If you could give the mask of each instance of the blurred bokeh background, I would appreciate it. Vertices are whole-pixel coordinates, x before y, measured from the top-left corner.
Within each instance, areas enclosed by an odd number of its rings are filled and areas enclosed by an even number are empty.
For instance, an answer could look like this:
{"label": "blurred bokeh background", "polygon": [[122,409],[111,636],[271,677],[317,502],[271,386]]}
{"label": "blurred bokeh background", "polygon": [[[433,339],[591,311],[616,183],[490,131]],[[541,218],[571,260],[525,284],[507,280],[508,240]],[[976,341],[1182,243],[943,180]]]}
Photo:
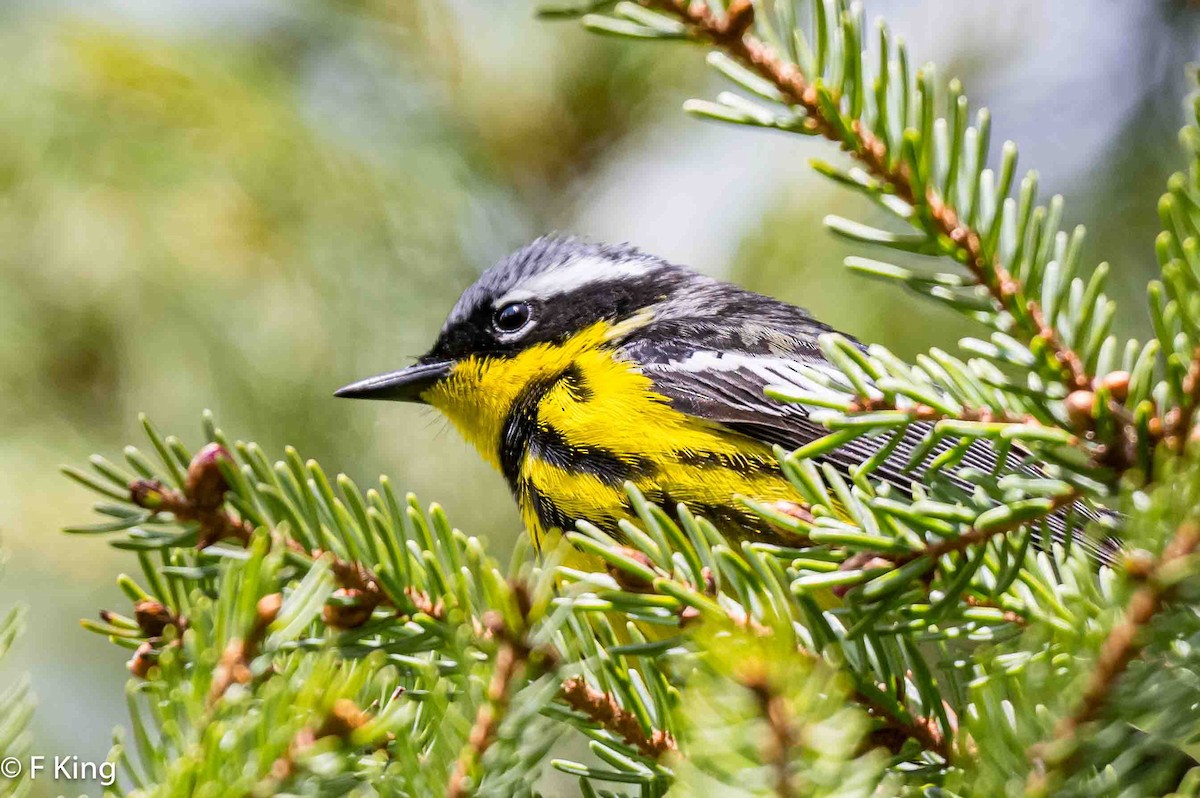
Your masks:
{"label": "blurred bokeh background", "polygon": [[[289,442],[327,467],[365,480],[387,471],[399,485],[444,504],[457,525],[507,548],[521,528],[502,482],[432,412],[408,406],[333,401],[330,391],[352,379],[401,366],[430,342],[457,294],[487,265],[534,235],[555,229],[634,243],[661,255],[802,304],[838,327],[906,354],[971,332],[968,323],[842,269],[848,249],[820,227],[825,213],[871,218],[872,209],[809,171],[807,159],[839,155],[817,141],[697,123],[679,113],[681,101],[718,88],[697,47],[644,45],[587,35],[572,23],[537,22],[528,0],[77,0],[7,0],[0,8],[0,542],[11,560],[0,581],[0,607],[28,603],[31,629],[0,671],[6,682],[28,670],[39,700],[34,729],[38,750],[100,760],[124,714],[124,653],[79,628],[77,619],[124,604],[113,579],[137,564],[96,538],[66,537],[59,527],[88,520],[90,497],[58,474],[56,466],[139,440],[138,411],[194,446],[205,407],[232,436],[257,440],[273,453]],[[1141,293],[1154,270],[1155,202],[1175,165],[1187,62],[1200,52],[1199,10],[1185,2],[987,0],[970,4],[925,0],[867,4],[906,37],[918,61],[931,60],[994,110],[997,141],[1012,137],[1049,191],[1067,194],[1069,221],[1089,224],[1088,261],[1113,263],[1125,333],[1147,328]]]}

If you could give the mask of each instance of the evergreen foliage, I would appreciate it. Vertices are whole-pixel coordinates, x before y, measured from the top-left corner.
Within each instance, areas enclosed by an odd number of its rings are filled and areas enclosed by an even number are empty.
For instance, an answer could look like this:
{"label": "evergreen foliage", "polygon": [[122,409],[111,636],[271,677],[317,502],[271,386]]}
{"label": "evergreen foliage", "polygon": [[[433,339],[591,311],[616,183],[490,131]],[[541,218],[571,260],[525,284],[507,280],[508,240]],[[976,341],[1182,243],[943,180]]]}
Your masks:
{"label": "evergreen foliage", "polygon": [[[33,711],[33,702],[27,679],[23,678],[16,683],[0,691],[0,749],[7,757],[15,757],[21,760],[27,755],[30,745],[30,736],[27,728]],[[25,625],[25,607],[18,606],[11,609],[0,621],[0,659],[6,654],[20,635]],[[14,778],[0,777],[0,796],[18,796],[27,794],[29,790],[28,772],[22,772]],[[0,554],[0,566],[4,557]]]}
{"label": "evergreen foliage", "polygon": [[[624,37],[697,41],[711,48],[707,61],[741,91],[685,104],[694,116],[827,138],[849,155],[844,164],[814,163],[819,172],[875,201],[897,219],[896,231],[830,216],[828,229],[864,247],[847,265],[949,306],[986,325],[988,336],[904,361],[879,345],[863,350],[835,334],[820,343],[842,376],[771,387],[774,399],[805,404],[831,430],[825,438],[778,458],[805,504],[749,505],[806,543],[798,548],[729,539],[684,508],[655,508],[630,488],[639,522],[623,524],[621,541],[584,522],[553,552],[520,547],[506,566],[433,507],[397,495],[387,480],[366,491],[289,450],[275,461],[254,444],[231,441],[206,418],[206,444],[195,453],[145,423],[156,461],[129,447],[120,466],[100,457],[68,474],[101,494],[103,523],[68,531],[107,534],[139,560],[140,578],[120,577],[132,606],[85,624],[131,650],[131,733],[115,741],[125,789],[145,795],[282,794],[523,795],[546,789],[548,770],[577,779],[581,794],[729,794],[799,796],[1200,795],[1196,721],[1200,719],[1200,467],[1190,452],[1200,381],[1200,125],[1182,131],[1190,168],[1172,178],[1159,207],[1165,229],[1155,244],[1163,275],[1149,290],[1153,338],[1123,341],[1110,333],[1116,304],[1104,294],[1108,266],[1082,270],[1083,230],[1061,231],[1062,199],[1038,203],[1036,174],[1017,179],[1015,144],[991,153],[989,116],[930,66],[914,70],[904,45],[881,24],[869,32],[860,6],[835,0],[646,0],[547,10],[580,16],[590,30]],[[808,459],[865,435],[889,442],[847,478]],[[902,493],[874,476],[885,456],[907,462],[921,482]],[[889,251],[942,257],[945,265],[924,272],[887,261]],[[560,565],[569,547],[590,555],[595,569]],[[1001,456],[986,470],[975,455],[986,444]],[[913,429],[923,436],[913,451],[898,450]],[[562,747],[566,731],[582,753]],[[945,476],[953,465],[969,484]]]}

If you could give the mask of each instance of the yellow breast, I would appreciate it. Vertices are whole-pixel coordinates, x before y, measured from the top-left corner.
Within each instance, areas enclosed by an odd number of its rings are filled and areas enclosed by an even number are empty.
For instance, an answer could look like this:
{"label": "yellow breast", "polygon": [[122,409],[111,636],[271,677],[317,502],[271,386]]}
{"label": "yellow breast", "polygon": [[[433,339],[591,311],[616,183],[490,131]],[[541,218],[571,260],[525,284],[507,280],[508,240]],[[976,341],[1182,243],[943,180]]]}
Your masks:
{"label": "yellow breast", "polygon": [[615,532],[617,520],[633,515],[623,484],[632,480],[649,499],[671,510],[680,502],[736,537],[763,532],[761,521],[734,502],[737,494],[767,500],[799,498],[783,477],[768,446],[724,427],[677,411],[636,364],[619,358],[607,345],[612,328],[599,323],[560,344],[538,344],[507,358],[469,358],[425,398],[445,413],[486,458],[502,471],[517,499],[530,532],[537,538],[554,528],[572,528],[578,518]]}

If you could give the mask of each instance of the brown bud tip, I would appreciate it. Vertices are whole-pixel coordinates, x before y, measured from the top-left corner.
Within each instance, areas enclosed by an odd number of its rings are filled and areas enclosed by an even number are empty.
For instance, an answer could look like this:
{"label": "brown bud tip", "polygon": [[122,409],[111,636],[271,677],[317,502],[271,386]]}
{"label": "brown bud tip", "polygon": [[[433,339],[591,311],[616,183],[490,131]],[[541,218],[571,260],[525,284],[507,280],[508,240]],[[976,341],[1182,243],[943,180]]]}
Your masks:
{"label": "brown bud tip", "polygon": [[299,752],[311,746],[317,740],[316,735],[313,729],[307,727],[300,730],[293,739],[291,749],[294,752]]}
{"label": "brown bud tip", "polygon": [[283,601],[282,593],[274,593],[263,596],[258,602],[256,606],[256,623],[260,629],[264,629],[274,621],[277,616]]}
{"label": "brown bud tip", "polygon": [[506,629],[503,615],[499,611],[493,610],[488,610],[482,614],[480,619],[482,627],[490,634],[495,637],[502,637],[505,633]]}
{"label": "brown bud tip", "polygon": [[362,590],[353,588],[349,589],[341,588],[333,593],[334,601],[325,605],[322,615],[324,622],[331,627],[341,629],[357,628],[363,625],[369,620],[377,602]]}
{"label": "brown bud tip", "polygon": [[1143,549],[1134,549],[1125,553],[1122,562],[1124,569],[1129,576],[1136,580],[1142,580],[1148,578],[1153,570],[1154,558],[1151,553]]}
{"label": "brown bud tip", "polygon": [[[652,583],[641,577],[610,564],[608,568],[608,572],[618,584],[622,588],[631,592],[645,592],[652,588]],[[655,572],[659,571],[653,560],[643,552],[629,547],[617,547],[618,552],[627,559],[632,560]]]}
{"label": "brown bud tip", "polygon": [[133,675],[143,679],[148,679],[151,669],[157,665],[158,654],[149,642],[143,642],[136,650],[133,656],[126,665]]}
{"label": "brown bud tip", "polygon": [[273,763],[270,771],[271,777],[279,781],[283,781],[291,777],[294,771],[294,762],[288,757],[280,757]]}
{"label": "brown bud tip", "polygon": [[524,584],[511,580],[510,584],[513,591],[513,594],[518,606],[518,610],[522,618],[528,618],[532,608],[532,600],[528,590]]}
{"label": "brown bud tip", "polygon": [[[866,570],[882,570],[894,567],[892,562],[872,552],[864,551],[855,553],[842,562],[839,567],[839,571]],[[859,585],[838,585],[831,588],[832,593],[839,598],[844,598],[848,592]]]}
{"label": "brown bud tip", "polygon": [[692,606],[684,606],[679,613],[680,627],[686,627],[695,623],[701,619],[701,614],[699,610]]}
{"label": "brown bud tip", "polygon": [[1156,438],[1160,437],[1163,433],[1163,426],[1162,419],[1158,417],[1152,417],[1147,424],[1147,428],[1150,434]]}
{"label": "brown bud tip", "polygon": [[1095,397],[1094,393],[1088,390],[1075,390],[1067,396],[1064,403],[1068,418],[1073,428],[1079,431],[1089,429],[1092,425],[1093,418],[1092,413]]}
{"label": "brown bud tip", "polygon": [[137,506],[152,510],[159,510],[164,504],[164,486],[156,480],[137,479],[129,484],[130,500]]}
{"label": "brown bud tip", "polygon": [[1113,399],[1119,402],[1123,402],[1127,399],[1130,382],[1130,376],[1129,372],[1123,371],[1114,371],[1103,376],[1100,381],[1100,385],[1108,390]]}
{"label": "brown bud tip", "polygon": [[773,508],[779,512],[809,523],[813,523],[815,519],[807,505],[785,500],[779,500],[774,503]]}
{"label": "brown bud tip", "polygon": [[221,444],[209,443],[198,451],[189,465],[186,482],[186,492],[192,503],[199,509],[215,509],[223,503],[225,494],[229,487],[219,466],[221,460],[233,461],[229,453]]}
{"label": "brown bud tip", "polygon": [[316,734],[317,738],[331,736],[343,738],[366,723],[368,716],[350,699],[343,698],[336,701]]}
{"label": "brown bud tip", "polygon": [[138,600],[134,605],[135,620],[145,636],[150,637],[160,637],[167,626],[175,623],[175,617],[164,605],[157,601],[150,599]]}

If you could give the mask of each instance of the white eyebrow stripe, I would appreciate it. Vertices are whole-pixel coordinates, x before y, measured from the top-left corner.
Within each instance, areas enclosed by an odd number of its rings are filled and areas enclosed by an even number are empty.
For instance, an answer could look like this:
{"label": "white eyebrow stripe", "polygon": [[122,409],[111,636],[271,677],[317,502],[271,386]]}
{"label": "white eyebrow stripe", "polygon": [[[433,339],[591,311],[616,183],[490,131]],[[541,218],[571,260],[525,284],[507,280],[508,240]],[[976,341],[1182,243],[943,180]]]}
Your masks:
{"label": "white eyebrow stripe", "polygon": [[654,262],[634,261],[616,261],[601,257],[580,257],[528,279],[493,302],[493,307],[499,307],[510,302],[524,300],[535,297],[543,299],[572,292],[590,284],[613,281],[648,274],[658,266]]}

